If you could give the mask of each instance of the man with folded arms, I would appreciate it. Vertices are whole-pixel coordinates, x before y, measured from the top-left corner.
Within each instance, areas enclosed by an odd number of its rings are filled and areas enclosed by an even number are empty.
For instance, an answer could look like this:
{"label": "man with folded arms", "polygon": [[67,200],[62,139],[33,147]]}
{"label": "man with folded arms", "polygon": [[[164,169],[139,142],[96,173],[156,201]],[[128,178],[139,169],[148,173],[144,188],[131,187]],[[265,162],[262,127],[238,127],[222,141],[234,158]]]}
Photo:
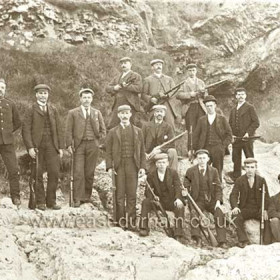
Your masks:
{"label": "man with folded arms", "polygon": [[74,176],[73,197],[74,207],[79,207],[81,203],[92,203],[91,199],[94,176],[97,161],[99,153],[99,142],[105,139],[106,130],[103,118],[101,112],[91,106],[94,94],[93,90],[89,88],[82,88],[79,93],[81,106],[73,109],[68,112],[66,130],[66,146],[71,154],[74,154]]}

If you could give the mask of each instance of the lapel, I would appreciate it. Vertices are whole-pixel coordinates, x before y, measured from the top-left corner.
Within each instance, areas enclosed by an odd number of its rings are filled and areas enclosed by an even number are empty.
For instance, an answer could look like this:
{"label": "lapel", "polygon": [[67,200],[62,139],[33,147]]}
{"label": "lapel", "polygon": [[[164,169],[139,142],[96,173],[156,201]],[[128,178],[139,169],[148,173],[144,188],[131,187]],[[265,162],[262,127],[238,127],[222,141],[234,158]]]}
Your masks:
{"label": "lapel", "polygon": [[162,138],[162,139],[165,137],[162,137],[164,133],[165,127],[164,120],[160,125],[158,131],[158,135],[157,135],[159,140],[160,139]]}
{"label": "lapel", "polygon": [[154,172],[153,180],[155,189],[156,189],[156,192],[160,195],[161,195],[161,191],[159,185],[159,181],[157,172],[157,168]]}
{"label": "lapel", "polygon": [[239,117],[243,115],[245,113],[246,113],[249,107],[249,105],[246,101],[240,108],[238,111],[239,115]]}
{"label": "lapel", "polygon": [[171,193],[172,191],[172,186],[173,188],[172,179],[171,172],[169,168],[168,169],[167,167],[165,176],[168,189],[168,191],[169,189]]}
{"label": "lapel", "polygon": [[213,178],[213,172],[211,172],[210,168],[211,168],[208,164],[207,166],[207,172],[206,170],[208,177],[208,185],[209,191],[211,195],[214,194]]}
{"label": "lapel", "polygon": [[40,107],[37,102],[34,104],[34,110],[40,114],[38,115],[44,116],[44,112],[40,109]]}
{"label": "lapel", "polygon": [[153,120],[149,123],[148,127],[148,131],[149,130],[151,134],[153,139],[156,137],[156,127],[155,120]]}
{"label": "lapel", "polygon": [[97,138],[98,138],[99,131],[97,129],[96,122],[98,121],[97,112],[98,111],[95,111],[91,106],[90,109],[90,120],[92,128]]}
{"label": "lapel", "polygon": [[84,121],[85,119],[82,108],[81,109],[81,105],[79,108],[79,112],[78,114]]}
{"label": "lapel", "polygon": [[256,196],[256,200],[259,196],[259,192],[260,192],[259,188],[260,184],[260,179],[256,174],[255,176],[255,181],[254,181]]}
{"label": "lapel", "polygon": [[122,75],[122,73],[119,79],[120,83],[127,82],[131,76],[132,74],[132,70],[130,70],[129,73],[122,78],[121,79]]}
{"label": "lapel", "polygon": [[197,193],[199,193],[199,169],[197,164],[196,167],[194,170],[194,184],[192,185],[196,186],[198,187],[194,187],[197,189]]}
{"label": "lapel", "polygon": [[161,86],[164,92],[166,92],[168,87],[168,85],[166,83],[166,79],[164,79],[164,75],[162,73],[162,75],[159,79],[158,77]]}
{"label": "lapel", "polygon": [[51,123],[51,128],[55,128],[55,121],[54,112],[52,108],[52,107],[47,104],[47,111],[49,115],[50,125]]}
{"label": "lapel", "polygon": [[121,130],[122,128],[120,124],[119,124],[116,129],[116,135],[119,142],[121,145]]}
{"label": "lapel", "polygon": [[131,124],[133,134],[134,146],[134,151],[136,149],[138,140],[138,132],[136,128]]}

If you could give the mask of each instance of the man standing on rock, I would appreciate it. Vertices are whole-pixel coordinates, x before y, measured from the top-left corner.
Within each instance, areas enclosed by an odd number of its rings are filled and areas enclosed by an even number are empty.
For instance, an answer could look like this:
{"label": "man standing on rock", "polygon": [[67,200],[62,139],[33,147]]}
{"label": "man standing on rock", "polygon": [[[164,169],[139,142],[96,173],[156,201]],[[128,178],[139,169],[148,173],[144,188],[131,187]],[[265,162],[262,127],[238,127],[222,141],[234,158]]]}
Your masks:
{"label": "man standing on rock", "polygon": [[112,113],[111,118],[109,124],[109,129],[110,129],[118,125],[118,107],[122,105],[129,105],[131,108],[132,117],[131,118],[131,122],[135,125],[135,114],[140,111],[140,99],[142,88],[142,80],[141,76],[137,73],[131,70],[132,65],[131,62],[131,58],[127,57],[120,58],[120,65],[122,73],[114,78],[106,88],[107,93],[111,94],[114,98],[114,101],[112,109]]}
{"label": "man standing on rock", "polygon": [[151,188],[156,196],[156,201],[149,189],[147,188],[145,193],[146,197],[142,203],[142,207],[140,225],[140,229],[139,236],[145,236],[149,235],[149,214],[152,210],[156,208],[158,202],[162,204],[163,209],[167,211],[173,211],[175,215],[175,228],[174,235],[175,239],[181,242],[183,237],[184,209],[184,205],[182,196],[181,183],[177,171],[173,170],[168,167],[168,155],[163,153],[159,154],[156,154],[155,158],[156,164],[156,170],[155,170],[148,174],[147,180]]}
{"label": "man standing on rock", "polygon": [[94,94],[93,90],[89,88],[82,88],[79,93],[81,106],[73,109],[68,112],[66,130],[66,146],[68,150],[74,157],[74,176],[73,197],[74,207],[79,207],[81,203],[87,203],[91,202],[92,189],[96,165],[99,153],[99,144],[100,140],[105,139],[106,133],[106,129],[103,118],[100,111],[92,107],[91,106]]}
{"label": "man standing on rock", "polygon": [[10,193],[13,204],[19,207],[21,203],[20,199],[19,178],[19,171],[15,152],[13,131],[14,132],[21,127],[21,122],[18,111],[16,107],[14,102],[5,97],[6,91],[6,83],[4,79],[0,79],[0,153],[3,161],[8,172],[10,189]]}
{"label": "man standing on rock", "polygon": [[200,117],[204,116],[207,112],[206,108],[203,102],[204,97],[207,96],[207,91],[205,88],[205,83],[201,79],[197,78],[197,68],[196,64],[189,64],[186,66],[188,77],[183,85],[179,91],[177,95],[177,99],[181,100],[183,105],[182,110],[182,115],[185,119],[186,130],[190,131],[190,127],[192,127],[192,131],[194,131],[196,127],[198,121]]}
{"label": "man standing on rock", "polygon": [[115,175],[116,181],[116,209],[117,211],[116,216],[118,225],[123,228],[127,228],[132,231],[136,231],[136,197],[138,177],[145,174],[146,162],[145,150],[142,132],[139,128],[130,123],[131,114],[131,107],[128,105],[123,105],[118,107],[118,116],[120,120],[120,124],[109,131],[106,141],[106,169],[112,176]]}
{"label": "man standing on rock", "polygon": [[205,97],[204,101],[207,111],[207,115],[200,118],[195,129],[193,137],[193,144],[195,150],[200,149],[205,149],[209,151],[210,159],[212,163],[213,167],[217,168],[221,182],[222,180],[223,163],[225,152],[225,150],[232,141],[232,132],[230,127],[225,117],[216,113],[217,102],[215,97],[211,95]]}
{"label": "man standing on rock", "polygon": [[[184,186],[189,192],[195,202],[202,211],[206,210],[214,215],[215,223],[216,227],[217,239],[220,247],[226,248],[226,223],[225,216],[221,208],[221,204],[223,203],[223,195],[220,181],[217,169],[208,165],[209,157],[209,151],[202,149],[196,151],[196,155],[198,164],[188,169],[186,173],[184,182]],[[200,247],[201,245],[201,235],[199,227],[199,218],[197,213],[195,209],[190,202],[189,205],[191,216],[191,234],[192,238],[196,241],[196,245]]]}
{"label": "man standing on rock", "polygon": [[242,149],[247,159],[249,157],[254,157],[253,146],[253,140],[250,140],[248,137],[254,136],[256,130],[260,125],[258,117],[255,110],[254,106],[246,102],[246,90],[243,88],[237,88],[235,92],[237,101],[237,105],[231,110],[229,119],[229,123],[232,129],[233,135],[234,140],[233,145],[232,159],[234,164],[234,168],[232,176],[231,176],[233,180],[241,176]]}
{"label": "man standing on rock", "polygon": [[[167,97],[164,93],[176,86],[172,77],[162,74],[163,65],[164,61],[160,59],[155,59],[150,62],[153,74],[149,76],[144,79],[143,86],[143,93],[142,97],[147,103],[149,107],[158,104],[161,99]],[[175,126],[175,119],[181,116],[178,112],[178,105],[175,97],[171,98],[163,103],[167,109],[165,118],[166,122],[170,124],[174,130]]]}
{"label": "man standing on rock", "polygon": [[173,127],[168,123],[164,119],[167,109],[165,105],[153,105],[154,114],[154,118],[149,122],[143,125],[142,129],[144,140],[146,153],[148,154],[152,153],[154,155],[162,153],[167,153],[169,160],[170,168],[177,171],[178,165],[178,157],[174,142],[170,144],[163,148],[159,148],[160,145],[167,141],[171,140],[175,135]]}
{"label": "man standing on rock", "polygon": [[[64,142],[63,141],[63,131],[57,109],[53,105],[48,104],[49,94],[51,90],[49,86],[44,84],[39,84],[34,87],[37,101],[33,105],[31,109],[27,112],[25,121],[23,123],[23,127],[22,134],[25,145],[31,158],[35,159],[37,153],[39,162],[38,175],[38,182],[35,189],[36,203],[36,208],[43,210],[47,207],[54,210],[58,210],[62,208],[56,204],[56,191],[58,183],[60,166],[60,159],[63,155]],[[46,167],[48,178],[46,196],[45,193],[43,179],[43,172]]]}
{"label": "man standing on rock", "polygon": [[254,219],[261,220],[262,196],[262,187],[265,187],[265,193],[264,218],[265,222],[264,239],[264,244],[269,244],[271,239],[268,221],[268,216],[267,211],[269,203],[269,196],[266,182],[264,178],[256,174],[257,168],[257,160],[253,158],[247,158],[244,162],[246,174],[236,179],[234,186],[230,195],[230,202],[232,210],[233,222],[237,230],[238,242],[239,240],[238,247],[244,248],[249,242],[247,235],[244,229],[244,222],[250,219]]}

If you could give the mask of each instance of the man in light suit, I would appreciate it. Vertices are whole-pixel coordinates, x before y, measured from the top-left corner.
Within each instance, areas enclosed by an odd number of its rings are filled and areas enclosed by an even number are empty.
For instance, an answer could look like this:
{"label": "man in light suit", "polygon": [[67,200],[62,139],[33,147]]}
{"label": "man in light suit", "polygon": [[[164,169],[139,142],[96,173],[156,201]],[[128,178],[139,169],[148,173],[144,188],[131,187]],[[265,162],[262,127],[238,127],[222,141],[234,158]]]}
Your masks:
{"label": "man in light suit", "polygon": [[[38,183],[35,190],[36,202],[36,207],[41,210],[45,210],[46,206],[51,209],[58,210],[62,207],[56,204],[56,190],[59,176],[60,162],[59,158],[61,158],[63,154],[63,150],[64,146],[62,130],[60,119],[56,108],[48,103],[50,88],[48,85],[40,84],[34,87],[37,101],[28,112],[25,120],[23,123],[23,127],[22,134],[25,145],[31,158],[36,158],[36,154],[38,153],[39,168],[38,173]],[[43,176],[44,166],[46,166],[48,176],[47,189],[47,193],[45,194],[43,182]]]}
{"label": "man in light suit", "polygon": [[145,174],[146,162],[145,150],[142,132],[139,128],[130,123],[131,109],[129,105],[123,105],[118,107],[118,116],[120,120],[120,124],[109,131],[106,141],[106,169],[111,175],[116,174],[116,212],[117,222],[120,227],[135,231],[136,229],[136,198],[138,175],[141,176]]}
{"label": "man in light suit", "polygon": [[131,70],[132,67],[131,58],[127,57],[120,58],[120,65],[122,73],[113,78],[113,79],[106,88],[106,92],[114,96],[114,102],[112,108],[112,113],[111,118],[109,124],[109,129],[113,128],[119,124],[118,113],[118,107],[122,105],[129,105],[131,108],[132,117],[131,118],[131,122],[135,125],[135,114],[140,111],[140,97],[142,89],[142,80],[141,76],[137,73]]}
{"label": "man in light suit", "polygon": [[91,106],[94,93],[92,89],[87,88],[81,89],[79,93],[81,106],[71,110],[68,112],[66,130],[66,146],[71,154],[74,153],[74,191],[73,195],[74,207],[79,207],[81,203],[91,202],[92,188],[95,170],[99,152],[99,141],[105,138],[106,130],[103,118],[100,111],[92,107]]}

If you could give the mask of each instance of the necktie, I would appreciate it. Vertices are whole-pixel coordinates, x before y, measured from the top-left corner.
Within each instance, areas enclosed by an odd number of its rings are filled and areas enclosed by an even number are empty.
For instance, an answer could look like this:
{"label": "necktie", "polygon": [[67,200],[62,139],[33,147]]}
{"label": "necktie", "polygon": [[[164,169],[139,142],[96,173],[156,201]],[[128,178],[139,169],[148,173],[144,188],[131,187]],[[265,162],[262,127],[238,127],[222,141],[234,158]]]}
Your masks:
{"label": "necktie", "polygon": [[88,118],[90,117],[89,110],[86,110],[86,119],[90,119]]}
{"label": "necktie", "polygon": [[203,177],[204,175],[205,169],[203,168],[201,170],[200,168],[200,173]]}

